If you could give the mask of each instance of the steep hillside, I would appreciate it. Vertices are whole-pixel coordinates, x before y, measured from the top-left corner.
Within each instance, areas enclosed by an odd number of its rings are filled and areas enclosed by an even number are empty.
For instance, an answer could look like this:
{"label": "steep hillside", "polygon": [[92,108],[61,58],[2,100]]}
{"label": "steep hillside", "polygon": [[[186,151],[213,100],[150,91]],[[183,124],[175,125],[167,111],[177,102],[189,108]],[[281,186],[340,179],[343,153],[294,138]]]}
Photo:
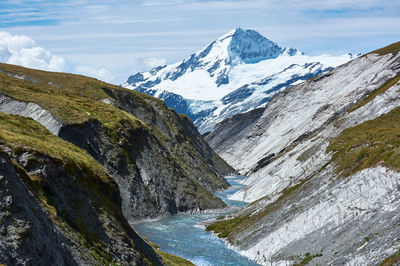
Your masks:
{"label": "steep hillside", "polygon": [[253,30],[246,30],[237,28],[219,38],[201,50],[187,58],[175,64],[157,67],[149,71],[132,75],[122,86],[163,99],[168,106],[175,109],[179,113],[185,113],[198,127],[200,132],[204,133],[212,130],[216,123],[240,113],[263,107],[273,95],[303,81],[329,70],[353,58],[352,54],[335,57],[331,56],[307,56],[293,48],[283,48]]}
{"label": "steep hillside", "polygon": [[118,187],[113,178],[85,151],[53,135],[38,123],[29,118],[0,113],[0,195],[1,199],[0,212],[0,244],[0,261],[8,265],[30,265],[39,263],[43,265],[102,265],[111,263],[136,264],[152,263],[162,265],[161,259],[131,228],[122,213]]}
{"label": "steep hillside", "polygon": [[[400,222],[400,196],[398,189],[400,184],[399,151],[400,143],[398,138],[400,105],[400,42],[370,53],[277,95],[268,103],[262,113],[246,114],[253,119],[243,119],[243,114],[219,124],[213,133],[206,136],[210,144],[215,147],[221,156],[242,172],[249,175],[244,182],[245,188],[232,195],[232,199],[243,199],[252,203],[239,213],[222,219],[208,227],[233,244],[245,255],[263,264],[304,264],[337,265],[346,264],[353,265],[376,264],[396,261],[400,247],[398,226]],[[243,130],[234,130],[239,125]],[[244,126],[244,121],[250,121]]]}
{"label": "steep hillside", "polygon": [[104,166],[107,173],[113,177],[118,185],[122,200],[123,214],[129,222],[134,222],[138,219],[181,212],[224,207],[224,203],[213,195],[213,192],[229,186],[222,176],[235,171],[214,153],[185,116],[176,114],[173,110],[167,108],[161,100],[85,77],[62,73],[52,73],[28,69],[0,63],[0,111],[7,113],[31,117],[43,125],[53,134],[85,150],[99,163]]}

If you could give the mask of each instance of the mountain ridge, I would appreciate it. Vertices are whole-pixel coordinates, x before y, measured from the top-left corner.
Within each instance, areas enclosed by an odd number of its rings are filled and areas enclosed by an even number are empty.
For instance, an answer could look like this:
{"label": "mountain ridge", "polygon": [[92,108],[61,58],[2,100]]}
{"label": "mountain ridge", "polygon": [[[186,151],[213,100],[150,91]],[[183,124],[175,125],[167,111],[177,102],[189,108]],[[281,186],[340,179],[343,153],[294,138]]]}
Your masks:
{"label": "mountain ridge", "polygon": [[47,72],[0,63],[0,170],[0,195],[3,200],[0,206],[1,231],[7,233],[1,236],[0,261],[10,264],[42,261],[46,264],[52,264],[55,260],[59,265],[140,264],[163,265],[165,253],[156,251],[132,230],[131,225],[143,219],[226,207],[223,201],[215,196],[214,192],[225,188],[229,185],[223,176],[236,171],[211,150],[188,118],[170,109],[159,99],[83,76],[64,73]]}
{"label": "mountain ridge", "polygon": [[293,48],[283,48],[253,30],[245,30],[237,28],[215,40],[204,48],[185,59],[172,65],[160,66],[149,71],[132,75],[122,86],[163,99],[169,107],[173,108],[178,112],[186,114],[194,123],[201,133],[212,131],[215,124],[238,113],[261,107],[276,93],[307,79],[322,73],[353,58],[352,54],[338,57],[324,56],[315,57],[307,56]]}
{"label": "mountain ridge", "polygon": [[399,176],[399,143],[395,132],[398,128],[400,76],[400,42],[369,53],[274,96],[263,109],[256,113],[244,113],[217,124],[215,131],[205,136],[209,143],[224,158],[241,172],[249,175],[243,182],[244,188],[232,195],[230,199],[252,202],[238,213],[214,221],[207,229],[228,240],[234,249],[263,265],[309,263],[325,265],[398,263],[400,250],[397,227],[399,223],[400,198],[398,194]]}

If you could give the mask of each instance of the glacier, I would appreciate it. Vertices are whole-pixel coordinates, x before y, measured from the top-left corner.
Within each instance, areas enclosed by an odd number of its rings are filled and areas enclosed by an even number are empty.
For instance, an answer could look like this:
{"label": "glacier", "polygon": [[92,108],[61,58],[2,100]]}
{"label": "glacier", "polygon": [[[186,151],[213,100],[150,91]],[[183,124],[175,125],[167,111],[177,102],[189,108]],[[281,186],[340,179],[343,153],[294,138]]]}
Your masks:
{"label": "glacier", "polygon": [[290,87],[310,78],[325,72],[356,57],[351,54],[336,56],[323,55],[319,56],[308,56],[293,48],[283,48],[253,30],[247,30],[236,28],[189,57],[175,64],[156,67],[147,72],[139,73],[131,76],[122,86],[131,89],[136,90],[163,99],[169,107],[173,108],[179,113],[184,113],[193,121],[201,133],[212,131],[215,125],[226,118],[264,106],[274,95]]}

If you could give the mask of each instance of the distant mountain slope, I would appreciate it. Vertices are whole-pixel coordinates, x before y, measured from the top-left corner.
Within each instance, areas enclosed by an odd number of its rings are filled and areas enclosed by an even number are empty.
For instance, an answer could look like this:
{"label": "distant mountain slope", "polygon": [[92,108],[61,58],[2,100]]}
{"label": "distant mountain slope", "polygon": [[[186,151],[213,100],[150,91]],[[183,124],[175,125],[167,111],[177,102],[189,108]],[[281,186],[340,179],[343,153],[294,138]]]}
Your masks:
{"label": "distant mountain slope", "polygon": [[218,198],[214,196],[213,192],[229,186],[223,176],[235,171],[217,155],[212,150],[202,138],[188,118],[167,108],[161,100],[86,77],[62,73],[43,72],[0,63],[0,111],[30,117],[42,124],[55,135],[85,150],[98,162],[105,167],[107,173],[114,177],[118,184],[122,200],[122,209],[129,222],[144,218],[181,212],[225,207],[224,203]]}
{"label": "distant mountain slope", "polygon": [[249,175],[244,182],[244,187],[230,198],[253,202],[240,212],[217,221],[207,228],[225,238],[245,255],[264,265],[286,264],[359,265],[399,262],[400,247],[398,226],[400,222],[400,196],[398,192],[400,184],[399,126],[400,102],[400,42],[358,58],[319,76],[289,89],[272,98],[265,108],[257,111],[238,115],[217,125],[214,132],[205,137],[222,157],[243,173]]}
{"label": "distant mountain slope", "polygon": [[324,56],[307,56],[292,48],[283,48],[254,31],[237,28],[221,37],[203,49],[177,64],[156,67],[148,72],[138,73],[132,76],[122,85],[127,88],[136,90],[163,99],[169,107],[174,108],[177,112],[186,114],[194,123],[202,133],[212,130],[216,123],[237,114],[261,107],[275,94],[298,83],[346,62],[351,59],[353,55],[346,55],[338,57]]}

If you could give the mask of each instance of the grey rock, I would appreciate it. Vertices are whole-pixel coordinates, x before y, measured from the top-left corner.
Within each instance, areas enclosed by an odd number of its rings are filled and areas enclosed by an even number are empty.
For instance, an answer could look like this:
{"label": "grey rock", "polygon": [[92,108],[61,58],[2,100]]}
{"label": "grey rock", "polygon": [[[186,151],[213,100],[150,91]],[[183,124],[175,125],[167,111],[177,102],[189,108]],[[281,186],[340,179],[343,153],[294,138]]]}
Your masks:
{"label": "grey rock", "polygon": [[29,102],[24,102],[15,100],[5,95],[0,93],[0,111],[5,113],[24,116],[25,117],[29,117],[39,122],[53,134],[57,135],[59,131],[63,124],[57,119],[47,110],[35,103]]}

